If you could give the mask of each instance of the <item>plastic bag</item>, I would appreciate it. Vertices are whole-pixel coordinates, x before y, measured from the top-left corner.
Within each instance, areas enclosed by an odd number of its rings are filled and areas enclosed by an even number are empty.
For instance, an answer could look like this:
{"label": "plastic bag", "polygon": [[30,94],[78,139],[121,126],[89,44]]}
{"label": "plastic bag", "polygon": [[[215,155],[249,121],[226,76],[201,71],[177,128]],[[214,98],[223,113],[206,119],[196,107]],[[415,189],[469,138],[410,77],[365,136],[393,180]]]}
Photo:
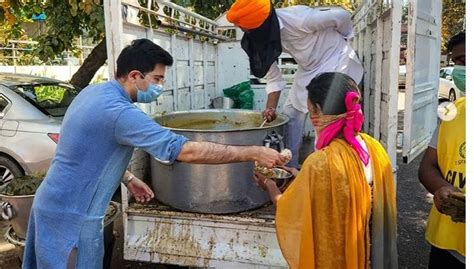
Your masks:
{"label": "plastic bag", "polygon": [[251,88],[250,81],[245,81],[223,90],[225,98],[226,97],[228,97],[232,99],[235,103],[234,107],[236,108],[247,109],[253,109],[253,103],[254,93],[252,89]]}

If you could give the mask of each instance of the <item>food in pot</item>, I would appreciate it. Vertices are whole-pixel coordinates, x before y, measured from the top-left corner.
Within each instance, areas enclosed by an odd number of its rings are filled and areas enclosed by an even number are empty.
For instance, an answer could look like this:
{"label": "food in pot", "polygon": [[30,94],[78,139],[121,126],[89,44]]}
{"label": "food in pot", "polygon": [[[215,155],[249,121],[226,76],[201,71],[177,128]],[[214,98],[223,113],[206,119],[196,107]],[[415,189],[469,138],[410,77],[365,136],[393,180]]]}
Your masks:
{"label": "food in pot", "polygon": [[14,196],[27,195],[31,195],[35,194],[36,190],[40,185],[44,177],[44,174],[32,174],[16,178],[9,183],[1,193],[5,195]]}

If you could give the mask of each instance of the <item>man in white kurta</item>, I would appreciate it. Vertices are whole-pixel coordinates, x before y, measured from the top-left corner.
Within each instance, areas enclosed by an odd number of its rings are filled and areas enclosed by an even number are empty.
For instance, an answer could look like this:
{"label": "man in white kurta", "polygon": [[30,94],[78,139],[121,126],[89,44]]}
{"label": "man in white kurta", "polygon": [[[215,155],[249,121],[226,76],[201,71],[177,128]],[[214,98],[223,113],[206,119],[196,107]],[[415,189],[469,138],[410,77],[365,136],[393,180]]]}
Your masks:
{"label": "man in white kurta", "polygon": [[[281,72],[276,62],[277,58],[273,59],[264,53],[272,49],[261,45],[266,40],[280,39],[281,47],[280,51],[285,52],[292,56],[298,66],[288,97],[284,105],[283,111],[290,119],[286,129],[287,139],[287,145],[293,153],[293,158],[288,166],[298,167],[298,153],[301,146],[304,130],[304,124],[307,112],[307,92],[306,87],[313,78],[319,74],[326,72],[340,72],[348,74],[359,84],[363,75],[363,68],[354,50],[350,45],[350,40],[353,36],[353,29],[350,13],[341,7],[322,7],[314,8],[306,6],[295,6],[277,9],[272,8],[269,0],[237,0],[227,14],[228,20],[244,30],[244,39],[251,45],[249,49],[243,46],[249,56],[252,73],[257,76],[264,73],[267,81],[266,90],[268,96],[266,108],[262,115],[269,121],[275,119],[279,97],[286,84]],[[263,59],[267,56],[267,63],[255,62],[255,55],[262,56],[256,58]],[[260,25],[256,22],[255,17],[265,19]],[[251,38],[258,31],[259,38]],[[279,37],[270,35],[279,32]],[[261,36],[269,33],[267,38]],[[252,48],[256,51],[252,54]],[[268,8],[268,15],[265,17]],[[276,27],[279,31],[275,31]],[[273,51],[272,55],[276,55]]]}

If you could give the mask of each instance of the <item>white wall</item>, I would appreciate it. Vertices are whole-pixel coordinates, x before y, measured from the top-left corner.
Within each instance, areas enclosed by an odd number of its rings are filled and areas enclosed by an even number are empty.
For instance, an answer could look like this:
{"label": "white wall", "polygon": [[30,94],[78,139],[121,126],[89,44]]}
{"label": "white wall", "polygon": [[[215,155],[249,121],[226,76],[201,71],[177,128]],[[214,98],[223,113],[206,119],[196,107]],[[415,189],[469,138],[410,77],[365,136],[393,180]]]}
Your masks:
{"label": "white wall", "polygon": [[[363,64],[364,70],[363,86],[362,87],[364,103],[364,113],[365,117],[364,130],[376,139],[380,141],[387,151],[390,157],[393,167],[396,168],[396,146],[397,124],[398,78],[401,29],[401,3],[393,0],[391,4],[384,0],[377,0],[375,1],[365,1],[353,16],[355,37],[352,44]],[[375,7],[380,6],[381,10]]]}
{"label": "white wall", "polygon": [[[81,66],[53,66],[46,65],[42,66],[0,66],[0,72],[15,73],[34,75],[56,79],[63,81],[69,81],[74,74],[79,68]],[[99,82],[104,80],[108,80],[109,76],[108,73],[107,66],[103,66],[98,70],[93,79],[92,82]]]}

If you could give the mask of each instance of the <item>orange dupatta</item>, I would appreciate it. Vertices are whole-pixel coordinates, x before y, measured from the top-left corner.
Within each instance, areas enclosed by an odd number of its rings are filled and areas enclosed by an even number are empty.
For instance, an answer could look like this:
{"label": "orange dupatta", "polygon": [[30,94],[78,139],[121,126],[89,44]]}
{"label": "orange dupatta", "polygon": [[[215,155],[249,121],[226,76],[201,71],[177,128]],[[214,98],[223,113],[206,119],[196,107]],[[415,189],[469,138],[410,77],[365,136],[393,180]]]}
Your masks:
{"label": "orange dupatta", "polygon": [[[330,145],[310,155],[303,165],[302,169],[295,180],[285,192],[277,203],[276,226],[278,240],[283,254],[291,268],[374,268],[398,268],[396,244],[396,206],[394,181],[389,159],[383,147],[374,139],[367,135],[361,134],[368,148],[373,170],[373,196],[364,174],[362,164],[359,157],[346,141],[335,138]],[[372,216],[372,228],[369,233],[369,222]]]}

